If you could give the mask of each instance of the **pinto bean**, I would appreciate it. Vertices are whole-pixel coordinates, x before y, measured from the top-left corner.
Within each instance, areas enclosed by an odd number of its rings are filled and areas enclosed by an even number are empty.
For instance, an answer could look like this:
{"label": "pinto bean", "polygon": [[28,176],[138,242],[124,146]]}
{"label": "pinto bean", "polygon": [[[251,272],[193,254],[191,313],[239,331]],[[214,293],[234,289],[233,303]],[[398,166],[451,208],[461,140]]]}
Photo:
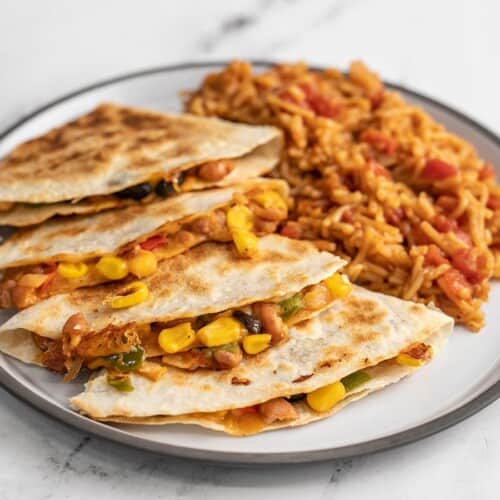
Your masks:
{"label": "pinto bean", "polygon": [[204,215],[195,219],[190,225],[190,229],[195,232],[207,235],[209,234],[211,226],[211,215]]}
{"label": "pinto bean", "polygon": [[226,351],[221,349],[214,352],[213,356],[217,364],[220,369],[230,369],[235,367],[241,362],[242,358],[242,353],[240,349],[239,349],[234,352]]}
{"label": "pinto bean", "polygon": [[269,303],[258,303],[253,305],[253,312],[260,320],[262,324],[262,331],[271,335],[271,343],[274,345],[286,339],[288,336],[287,328],[279,314],[279,307],[277,304]]}
{"label": "pinto bean", "polygon": [[198,176],[202,179],[209,182],[214,182],[218,181],[222,179],[227,175],[234,169],[235,165],[234,161],[230,160],[219,160],[210,162],[204,164],[198,168]]}
{"label": "pinto bean", "polygon": [[17,285],[12,289],[11,294],[13,304],[18,308],[21,309],[28,307],[36,303],[38,299],[35,288]]}
{"label": "pinto bean", "polygon": [[0,289],[0,308],[8,308],[13,307],[12,291],[16,286],[16,280],[8,279],[1,284]]}
{"label": "pinto bean", "polygon": [[263,403],[259,405],[259,412],[267,424],[270,424],[277,421],[281,421],[294,420],[297,416],[297,412],[291,403],[282,398],[277,398]]}
{"label": "pinto bean", "polygon": [[184,230],[180,230],[182,231],[177,232],[174,237],[174,240],[179,243],[187,246],[192,245],[195,238],[194,234],[191,232]]}
{"label": "pinto bean", "polygon": [[227,226],[225,213],[221,210],[217,210],[216,212],[199,217],[190,224],[190,228],[193,232],[204,234],[210,237],[211,239],[219,241],[230,241],[232,238]]}
{"label": "pinto bean", "polygon": [[[81,341],[83,335],[90,330],[90,326],[84,316],[80,313],[76,313],[69,317],[65,323],[63,327],[62,333],[63,339],[63,351],[68,350],[68,354],[73,349],[77,347]],[[66,349],[67,346],[70,349]]]}

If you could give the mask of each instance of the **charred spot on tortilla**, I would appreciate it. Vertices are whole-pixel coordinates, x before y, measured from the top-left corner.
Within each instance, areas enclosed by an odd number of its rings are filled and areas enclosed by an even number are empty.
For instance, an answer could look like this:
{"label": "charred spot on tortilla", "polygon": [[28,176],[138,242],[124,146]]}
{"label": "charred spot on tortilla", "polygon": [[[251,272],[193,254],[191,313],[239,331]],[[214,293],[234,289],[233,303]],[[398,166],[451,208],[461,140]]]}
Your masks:
{"label": "charred spot on tortilla", "polygon": [[350,295],[344,301],[343,307],[340,313],[341,317],[346,324],[352,325],[375,326],[382,323],[387,314],[387,312],[381,309],[375,301]]}
{"label": "charred spot on tortilla", "polygon": [[231,383],[233,385],[248,385],[252,382],[250,380],[246,378],[242,378],[235,376],[233,378],[232,376]]}
{"label": "charred spot on tortilla", "polygon": [[298,383],[306,380],[310,378],[314,375],[312,372],[311,374],[303,375],[300,376],[293,380],[292,379],[292,383]]}

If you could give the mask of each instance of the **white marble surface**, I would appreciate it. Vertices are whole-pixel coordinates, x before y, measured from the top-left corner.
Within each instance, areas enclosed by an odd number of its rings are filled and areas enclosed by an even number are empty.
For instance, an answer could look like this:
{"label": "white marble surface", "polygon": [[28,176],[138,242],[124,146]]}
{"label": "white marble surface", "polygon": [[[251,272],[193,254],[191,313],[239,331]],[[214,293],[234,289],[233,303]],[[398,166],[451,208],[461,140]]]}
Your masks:
{"label": "white marble surface", "polygon": [[[47,101],[86,84],[132,70],[188,60],[211,60],[236,57],[302,60],[344,67],[352,58],[362,58],[383,74],[384,78],[410,86],[459,108],[500,133],[500,110],[496,96],[500,85],[500,31],[498,27],[500,4],[497,0],[418,0],[335,0],[155,1],[98,0],[72,1],[0,0],[0,130]],[[84,435],[44,416],[0,390],[0,499],[55,499],[100,497],[108,499],[151,498],[193,499],[202,498],[295,498],[398,499],[447,498],[459,499],[498,498],[500,487],[500,402],[493,405],[460,425],[413,445],[370,456],[318,464],[283,467],[263,467],[249,470],[200,464],[137,451]]]}

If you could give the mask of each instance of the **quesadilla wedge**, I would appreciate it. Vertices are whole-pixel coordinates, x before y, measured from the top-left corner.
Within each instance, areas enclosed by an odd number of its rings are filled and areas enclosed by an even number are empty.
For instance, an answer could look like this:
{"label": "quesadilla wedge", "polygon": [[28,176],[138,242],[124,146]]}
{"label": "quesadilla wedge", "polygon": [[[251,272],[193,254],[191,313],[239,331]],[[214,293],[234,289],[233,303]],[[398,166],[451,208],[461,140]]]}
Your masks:
{"label": "quesadilla wedge", "polygon": [[278,428],[301,425],[327,417],[354,401],[399,380],[430,361],[443,346],[452,330],[453,320],[442,313],[424,306],[354,287],[350,295],[337,301],[320,315],[291,328],[288,342],[244,360],[238,367],[222,372],[198,371],[190,374],[170,367],[157,381],[136,374],[124,375],[108,370],[91,379],[86,385],[84,392],[71,399],[71,406],[93,418],[113,422],[148,424],[183,423],[194,424],[236,435],[246,435]]}
{"label": "quesadilla wedge", "polygon": [[256,237],[275,232],[280,222],[287,218],[288,186],[282,180],[256,179],[236,186],[183,194],[143,206],[131,206],[88,216],[70,217],[48,221],[43,225],[19,230],[0,247],[0,269],[4,270],[0,286],[0,307],[24,308],[53,295],[114,280],[120,280],[131,274],[140,279],[155,272],[159,263],[205,241],[233,241],[241,254],[248,258],[256,252]]}
{"label": "quesadilla wedge", "polygon": [[0,163],[0,225],[24,226],[39,223],[54,215],[91,213],[112,207],[149,202],[155,199],[168,197],[177,192],[232,185],[261,175],[271,170],[278,161],[282,145],[282,133],[274,127],[237,124],[214,118],[167,114],[112,104],[103,104],[84,116],[19,146]]}
{"label": "quesadilla wedge", "polygon": [[[289,327],[313,316],[350,291],[350,284],[336,272],[345,261],[327,252],[319,252],[311,242],[293,240],[276,235],[269,235],[259,239],[259,255],[250,261],[240,258],[231,244],[204,243],[167,261],[160,262],[156,273],[140,281],[102,285],[53,296],[16,314],[0,327],[0,344],[13,346],[11,331],[21,329],[32,333],[32,339],[42,353],[40,361],[50,369],[67,373],[67,378],[73,378],[83,366],[93,369],[103,366],[118,366],[131,371],[159,367],[142,364],[145,358],[160,357],[163,364],[190,370],[202,369],[229,369],[240,363],[245,356],[250,356],[287,340]],[[157,368],[152,376],[159,376],[163,371]]]}

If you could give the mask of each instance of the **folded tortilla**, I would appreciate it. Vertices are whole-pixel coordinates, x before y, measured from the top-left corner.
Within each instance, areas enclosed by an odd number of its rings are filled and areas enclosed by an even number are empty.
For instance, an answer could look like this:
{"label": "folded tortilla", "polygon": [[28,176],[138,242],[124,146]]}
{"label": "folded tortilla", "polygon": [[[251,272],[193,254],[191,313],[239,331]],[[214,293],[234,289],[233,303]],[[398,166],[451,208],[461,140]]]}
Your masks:
{"label": "folded tortilla", "polygon": [[256,179],[234,186],[197,192],[185,193],[160,201],[113,210],[87,216],[69,217],[49,221],[42,225],[17,231],[13,236],[0,246],[0,269],[9,269],[0,285],[6,292],[0,303],[5,307],[13,305],[22,308],[26,306],[9,298],[12,294],[12,281],[19,283],[24,275],[40,271],[33,271],[33,265],[63,262],[85,262],[89,271],[80,278],[65,278],[52,269],[46,273],[48,283],[34,292],[34,298],[29,305],[44,298],[86,286],[93,286],[110,280],[94,269],[99,256],[112,254],[127,259],[131,249],[153,238],[163,237],[163,243],[152,249],[158,261],[166,260],[204,241],[217,241],[220,236],[209,232],[201,233],[193,231],[193,223],[219,210],[224,210],[231,206],[235,195],[247,195],[249,200],[260,193],[271,192],[276,193],[285,201],[288,195],[288,185],[281,180],[265,179]]}
{"label": "folded tortilla", "polygon": [[[130,375],[135,390],[127,393],[121,392],[108,385],[106,371],[86,383],[84,392],[71,399],[72,407],[94,418],[113,422],[147,424],[188,423],[222,431],[235,435],[246,435],[278,428],[301,425],[327,417],[352,402],[390,384],[415,371],[416,367],[399,364],[396,360],[399,353],[420,342],[432,347],[433,356],[441,349],[452,330],[453,320],[439,311],[414,303],[379,294],[356,287],[349,296],[336,302],[321,314],[292,328],[288,342],[254,356],[248,357],[235,369],[217,372],[202,370],[191,373],[171,368],[156,382],[137,375]],[[265,423],[255,412],[250,419],[239,420],[232,411],[253,406],[275,399],[307,393],[341,380],[360,370],[369,375],[369,379],[348,392],[342,401],[328,411],[316,412],[303,399],[292,403],[298,415],[293,420]]]}
{"label": "folded tortilla", "polygon": [[[112,299],[121,296],[129,285],[115,283],[77,290],[66,294],[56,295],[19,312],[0,327],[0,350],[15,355],[16,336],[12,331],[27,331],[47,339],[60,340],[63,328],[69,318],[78,313],[83,315],[92,331],[102,338],[119,340],[132,329],[138,332],[145,331],[142,327],[154,324],[160,326],[151,332],[148,328],[142,335],[142,345],[149,357],[166,353],[159,348],[157,338],[159,330],[172,323],[184,319],[195,322],[197,318],[214,313],[227,313],[259,302],[277,302],[314,287],[323,286],[321,282],[332,275],[344,264],[343,260],[326,252],[319,252],[310,242],[293,240],[276,235],[269,235],[259,239],[259,255],[250,261],[239,258],[230,244],[205,243],[171,259],[160,263],[156,274],[142,280],[150,295],[142,302],[129,308],[118,309],[110,307]],[[327,307],[334,299],[330,296],[327,301],[313,307],[304,307],[287,315],[286,324],[291,325],[311,317]],[[23,353],[23,347],[17,347],[17,353]],[[26,361],[27,354],[20,354],[21,358]],[[18,339],[24,339],[24,335],[19,334]]]}
{"label": "folded tortilla", "polygon": [[[153,186],[162,179],[173,183],[175,190],[184,191],[229,185],[256,177],[270,171],[278,161],[282,143],[282,133],[274,127],[237,124],[213,118],[168,114],[104,103],[84,116],[17,147],[0,164],[0,202],[3,206],[0,216],[0,224],[22,226],[39,223],[51,216],[88,213],[136,202],[111,195],[145,182],[150,182]],[[216,180],[205,180],[197,175],[195,167],[217,160],[233,160],[232,169],[226,176]],[[185,174],[183,184],[179,176],[181,172]],[[155,198],[153,193],[147,199]]]}

